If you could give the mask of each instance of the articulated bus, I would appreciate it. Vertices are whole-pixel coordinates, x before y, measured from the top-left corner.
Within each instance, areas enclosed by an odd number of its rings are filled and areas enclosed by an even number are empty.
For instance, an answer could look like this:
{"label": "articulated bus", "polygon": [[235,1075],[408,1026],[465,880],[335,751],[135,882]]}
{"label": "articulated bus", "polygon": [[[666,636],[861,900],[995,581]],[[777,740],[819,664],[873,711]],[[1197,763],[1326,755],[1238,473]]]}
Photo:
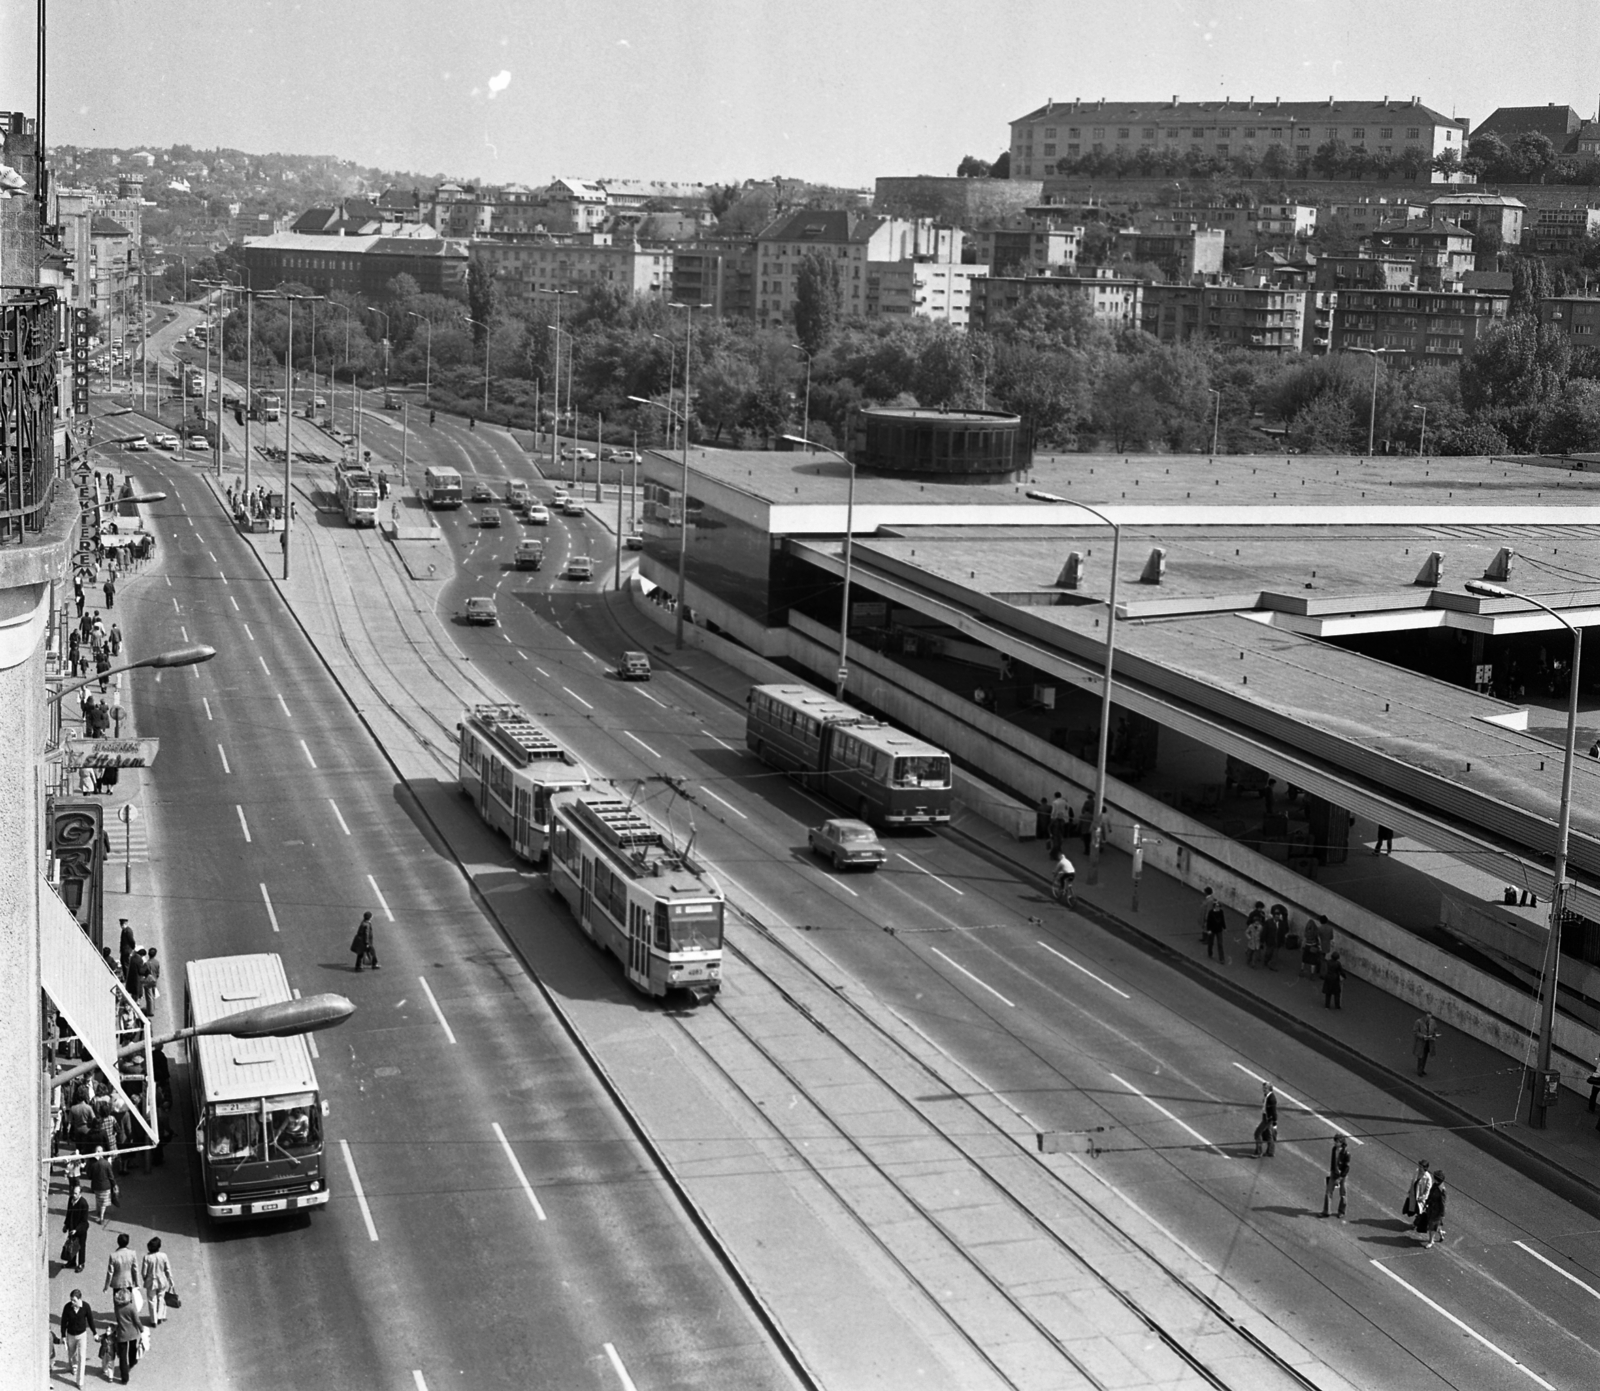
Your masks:
{"label": "articulated bus", "polygon": [[620,959],[628,982],[642,993],[658,997],[683,989],[699,1004],[717,993],[721,979],[724,894],[708,871],[610,785],[591,790],[556,793],[553,800],[549,887],[564,899],[586,934]]}
{"label": "articulated bus", "polygon": [[800,685],[764,685],[751,688],[747,706],[747,746],[766,763],[802,774],[805,785],[825,793],[870,824],[887,826],[948,823],[952,800],[951,758],[945,751],[873,718],[829,696]]}
{"label": "articulated bus", "polygon": [[376,483],[371,474],[359,466],[342,464],[336,471],[336,483],[338,500],[347,524],[353,527],[376,526],[378,517],[378,491]]}
{"label": "articulated bus", "polygon": [[459,727],[458,774],[461,787],[473,801],[482,819],[507,835],[514,851],[522,858],[541,865],[547,858],[553,793],[590,787],[590,776],[557,741],[516,706],[478,705],[469,710]]}
{"label": "articulated bus", "polygon": [[[296,1211],[326,1204],[329,1196],[323,1166],[323,1106],[305,1035],[244,1039],[221,1035],[196,1037],[190,1041],[190,1079],[196,1128],[195,1143],[206,1210],[213,1219],[236,1219]],[[286,1002],[293,998],[280,957],[272,953],[193,960],[187,965],[184,1023],[191,1027],[261,1005]]]}
{"label": "articulated bus", "polygon": [[423,490],[424,504],[433,509],[459,508],[463,501],[461,477],[457,469],[446,466],[430,466],[425,469]]}

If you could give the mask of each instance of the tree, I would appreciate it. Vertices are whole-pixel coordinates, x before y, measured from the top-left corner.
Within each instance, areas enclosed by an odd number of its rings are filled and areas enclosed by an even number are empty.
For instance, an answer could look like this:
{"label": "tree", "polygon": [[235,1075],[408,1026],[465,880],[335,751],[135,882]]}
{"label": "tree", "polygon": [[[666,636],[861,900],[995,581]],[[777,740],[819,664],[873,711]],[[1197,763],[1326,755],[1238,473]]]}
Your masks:
{"label": "tree", "polygon": [[1593,451],[1600,448],[1600,383],[1592,380],[1569,380],[1548,414],[1539,443],[1542,451],[1565,454]]}
{"label": "tree", "polygon": [[1008,150],[1002,152],[992,163],[990,170],[990,177],[997,179],[1005,179],[1010,177],[1010,154]]}
{"label": "tree", "polygon": [[1500,137],[1493,133],[1482,133],[1471,137],[1467,147],[1467,155],[1461,164],[1465,170],[1493,180],[1504,179],[1512,176],[1512,162],[1510,149]]}
{"label": "tree", "polygon": [[1558,164],[1558,154],[1552,141],[1541,132],[1531,131],[1520,134],[1512,144],[1511,152],[1517,172],[1523,179],[1543,182],[1547,173]]}
{"label": "tree", "polygon": [[748,398],[757,388],[757,376],[754,366],[743,356],[721,355],[701,368],[694,379],[697,414],[712,431],[712,441],[719,441],[725,429],[737,425]]}
{"label": "tree", "polygon": [[1499,228],[1489,223],[1482,223],[1475,232],[1473,239],[1473,250],[1476,269],[1493,271],[1498,269],[1503,240]]}
{"label": "tree", "polygon": [[498,302],[498,289],[492,276],[481,261],[474,259],[469,262],[467,281],[468,300],[470,317],[476,321],[473,335],[475,344],[481,349],[486,339],[486,326],[492,321]]}
{"label": "tree", "polygon": [[1270,179],[1281,179],[1290,176],[1293,167],[1288,149],[1280,143],[1274,143],[1267,148],[1262,157],[1259,170],[1263,176]]}
{"label": "tree", "polygon": [[1431,155],[1424,147],[1417,145],[1406,145],[1395,158],[1395,170],[1407,180],[1414,181],[1420,179],[1429,165]]}
{"label": "tree", "polygon": [[975,156],[969,154],[964,156],[959,163],[956,172],[957,177],[976,178],[989,178],[992,174],[992,164]]}
{"label": "tree", "polygon": [[1532,444],[1543,429],[1542,414],[1562,392],[1570,374],[1570,341],[1556,327],[1519,314],[1489,329],[1475,344],[1459,369],[1462,404],[1470,414],[1491,423],[1518,448]]}
{"label": "tree", "polygon": [[807,352],[815,354],[829,343],[843,314],[843,284],[837,260],[812,250],[803,258],[797,277],[794,308],[794,322],[798,341]]}
{"label": "tree", "polygon": [[1550,296],[1552,289],[1549,266],[1544,258],[1533,256],[1519,256],[1512,261],[1512,289],[1509,309],[1512,316],[1536,316],[1539,302]]}
{"label": "tree", "polygon": [[1454,148],[1448,148],[1433,158],[1432,163],[1433,169],[1448,180],[1453,180],[1454,176],[1461,170],[1461,157]]}
{"label": "tree", "polygon": [[1312,157],[1312,167],[1320,177],[1331,180],[1347,177],[1351,167],[1351,155],[1348,147],[1344,142],[1337,140],[1329,140],[1318,146]]}
{"label": "tree", "polygon": [[384,299],[391,304],[402,305],[418,297],[421,293],[419,284],[416,279],[407,273],[402,272],[385,283],[384,290]]}

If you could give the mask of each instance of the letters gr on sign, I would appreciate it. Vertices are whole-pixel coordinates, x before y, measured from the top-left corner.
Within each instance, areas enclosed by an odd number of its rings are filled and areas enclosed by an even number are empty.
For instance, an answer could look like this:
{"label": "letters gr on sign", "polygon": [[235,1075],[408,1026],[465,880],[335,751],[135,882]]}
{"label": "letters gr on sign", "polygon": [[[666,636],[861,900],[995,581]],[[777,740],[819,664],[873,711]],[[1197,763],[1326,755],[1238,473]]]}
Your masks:
{"label": "letters gr on sign", "polygon": [[133,768],[150,766],[154,762],[159,750],[159,738],[123,739],[88,739],[74,738],[67,741],[68,752],[76,767],[84,768]]}

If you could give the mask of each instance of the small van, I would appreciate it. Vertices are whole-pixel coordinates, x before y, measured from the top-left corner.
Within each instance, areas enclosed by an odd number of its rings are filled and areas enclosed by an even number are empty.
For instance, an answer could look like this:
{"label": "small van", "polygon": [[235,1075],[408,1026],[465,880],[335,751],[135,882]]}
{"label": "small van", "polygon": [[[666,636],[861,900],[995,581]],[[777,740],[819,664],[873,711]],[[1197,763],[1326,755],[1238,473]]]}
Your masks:
{"label": "small van", "polygon": [[514,565],[517,570],[537,570],[541,568],[544,555],[544,543],[535,539],[519,541],[514,554]]}
{"label": "small van", "polygon": [[508,483],[504,499],[514,507],[524,507],[531,499],[531,486],[524,480],[513,480]]}

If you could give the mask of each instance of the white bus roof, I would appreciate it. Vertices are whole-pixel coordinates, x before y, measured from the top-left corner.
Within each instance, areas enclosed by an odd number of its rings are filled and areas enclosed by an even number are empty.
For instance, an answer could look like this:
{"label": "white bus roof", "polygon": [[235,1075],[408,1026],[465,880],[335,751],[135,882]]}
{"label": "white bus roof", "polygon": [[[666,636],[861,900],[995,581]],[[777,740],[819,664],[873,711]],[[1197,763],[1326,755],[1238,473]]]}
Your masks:
{"label": "white bus roof", "polygon": [[453,467],[441,465],[431,465],[426,467],[425,472],[426,477],[446,479],[451,478],[459,480],[460,476],[459,471]]}
{"label": "white bus roof", "polygon": [[[195,1039],[202,1072],[206,1104],[316,1091],[317,1085],[306,1037],[244,1039],[215,1034]],[[265,953],[194,960],[187,965],[188,1001],[196,1026],[260,1005],[293,999],[279,956]]]}

